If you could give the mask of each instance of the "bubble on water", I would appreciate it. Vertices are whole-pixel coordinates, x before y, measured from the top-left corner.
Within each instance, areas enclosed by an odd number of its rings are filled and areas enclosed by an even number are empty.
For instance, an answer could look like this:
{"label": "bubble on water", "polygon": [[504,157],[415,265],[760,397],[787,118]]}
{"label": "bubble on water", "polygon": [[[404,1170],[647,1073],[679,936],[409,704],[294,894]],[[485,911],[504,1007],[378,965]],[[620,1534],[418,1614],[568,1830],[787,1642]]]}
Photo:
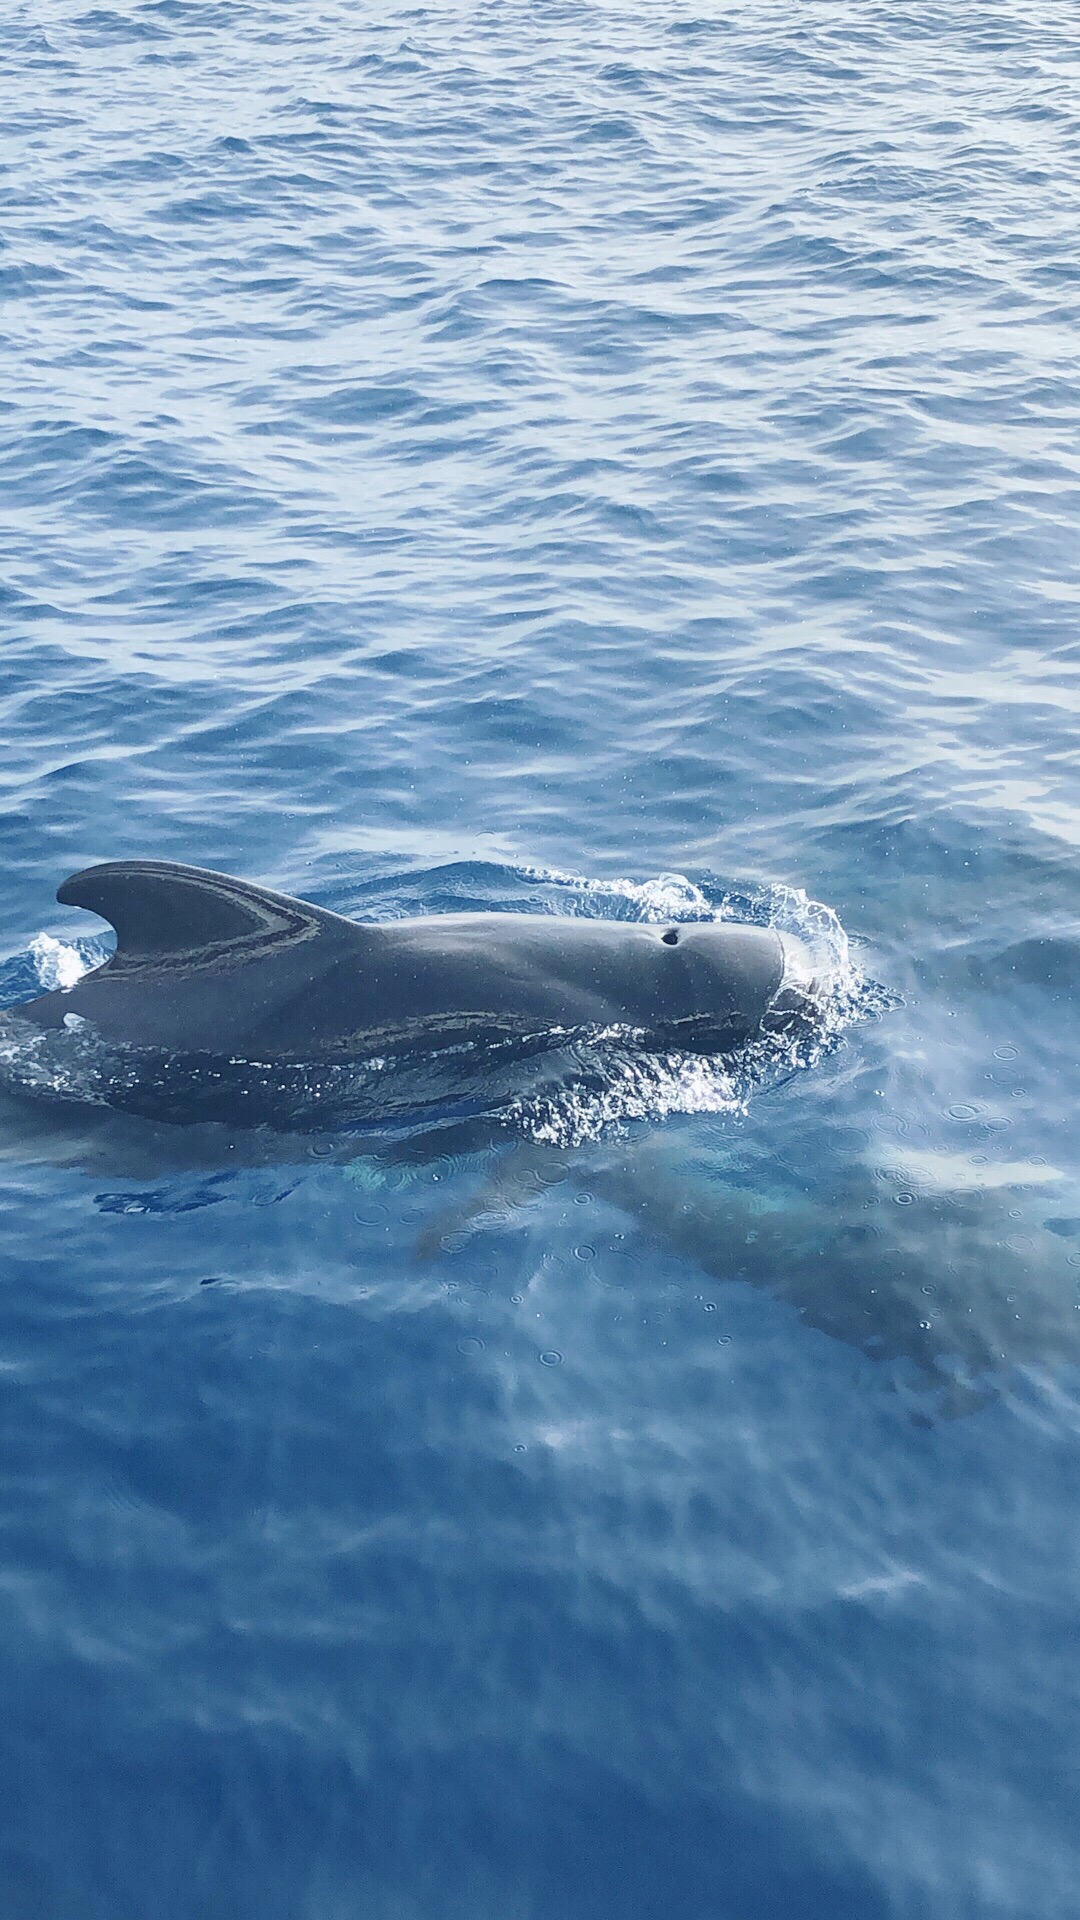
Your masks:
{"label": "bubble on water", "polygon": [[562,1364],[563,1354],[557,1350],[542,1350],[539,1354],[540,1363],[551,1368]]}

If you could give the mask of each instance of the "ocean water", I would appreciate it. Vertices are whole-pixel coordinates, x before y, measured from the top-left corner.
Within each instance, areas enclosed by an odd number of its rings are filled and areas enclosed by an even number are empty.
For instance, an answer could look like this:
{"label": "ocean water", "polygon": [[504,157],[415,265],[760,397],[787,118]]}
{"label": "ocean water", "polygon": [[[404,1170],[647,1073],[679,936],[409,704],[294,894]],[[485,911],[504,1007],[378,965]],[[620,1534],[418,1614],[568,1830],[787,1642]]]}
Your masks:
{"label": "ocean water", "polygon": [[1034,0],[962,3],[448,0],[429,6],[15,1],[0,28],[0,808],[0,1005],[71,980],[103,953],[101,924],[53,903],[57,883],[90,860],[139,855],[223,868],[364,918],[471,907],[654,919],[754,916],[808,943],[824,980],[821,1044],[770,1069],[624,1054],[597,1074],[475,1114],[397,1119],[372,1132],[182,1126],[4,1091],[0,1115],[0,1912],[20,1920],[1065,1920],[1078,1913],[1080,1340],[1080,731],[1080,358],[1080,39],[1067,10]]}

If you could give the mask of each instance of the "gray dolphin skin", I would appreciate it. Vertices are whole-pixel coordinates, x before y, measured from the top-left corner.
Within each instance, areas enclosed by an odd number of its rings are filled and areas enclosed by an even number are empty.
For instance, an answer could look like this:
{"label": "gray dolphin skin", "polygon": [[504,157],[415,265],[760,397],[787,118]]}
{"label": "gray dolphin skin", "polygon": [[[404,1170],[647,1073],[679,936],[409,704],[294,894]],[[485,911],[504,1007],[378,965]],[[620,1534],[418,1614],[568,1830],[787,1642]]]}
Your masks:
{"label": "gray dolphin skin", "polygon": [[56,898],[111,921],[117,936],[116,953],[69,990],[50,992],[11,1012],[45,1030],[87,1021],[104,1040],[147,1049],[229,1056],[240,1053],[269,1062],[337,1062],[488,1038],[530,1040],[572,1029],[622,1026],[674,1047],[724,1054],[748,1040],[783,1001],[784,950],[777,934],[768,928],[724,922],[660,925],[507,913],[448,914],[384,923],[360,923],[234,878],[168,862],[120,861],[90,867],[62,883]]}

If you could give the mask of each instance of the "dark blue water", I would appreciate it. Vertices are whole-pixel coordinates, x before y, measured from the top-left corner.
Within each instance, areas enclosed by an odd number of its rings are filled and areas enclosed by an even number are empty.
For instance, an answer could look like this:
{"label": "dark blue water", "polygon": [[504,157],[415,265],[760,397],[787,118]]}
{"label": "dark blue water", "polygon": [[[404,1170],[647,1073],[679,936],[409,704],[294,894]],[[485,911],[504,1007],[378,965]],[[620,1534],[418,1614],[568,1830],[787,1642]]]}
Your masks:
{"label": "dark blue water", "polygon": [[825,950],[832,1027],[813,1064],[769,1079],[655,1059],[519,1108],[493,1132],[391,1128],[372,1138],[192,1128],[10,1100],[0,1113],[0,1910],[20,1920],[1064,1920],[1076,1916],[1080,1375],[1078,436],[1080,42],[1067,11],[1028,0],[968,6],[448,3],[417,8],[170,1],[8,8],[0,70],[1,1001],[73,976],[101,928],[51,902],[58,881],[90,860],[137,854],[223,868],[363,917],[472,906],[656,918],[712,915],[734,896]]}

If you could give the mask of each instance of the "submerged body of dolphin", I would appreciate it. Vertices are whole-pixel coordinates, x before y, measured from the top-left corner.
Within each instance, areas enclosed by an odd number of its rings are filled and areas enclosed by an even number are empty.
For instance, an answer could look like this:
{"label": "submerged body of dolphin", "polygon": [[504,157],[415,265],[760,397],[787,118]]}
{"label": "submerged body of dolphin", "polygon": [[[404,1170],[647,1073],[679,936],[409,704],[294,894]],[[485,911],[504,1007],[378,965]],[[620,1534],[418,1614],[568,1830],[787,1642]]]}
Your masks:
{"label": "submerged body of dolphin", "polygon": [[[517,1233],[532,1244],[510,1258],[521,1271],[541,1276],[560,1231],[559,1188],[566,1184],[624,1215],[660,1262],[619,1259],[606,1271],[605,1288],[618,1288],[641,1317],[668,1312],[673,1256],[727,1288],[756,1288],[799,1316],[804,1325],[856,1349],[879,1368],[916,1420],[953,1418],[983,1407],[1027,1368],[1037,1376],[1080,1367],[1077,1267],[1080,1262],[1080,1193],[1075,1172],[1043,1163],[923,1149],[906,1154],[867,1136],[860,1153],[847,1126],[834,1131],[818,1105],[813,1180],[800,1179],[776,1160],[788,1116],[776,1101],[758,1152],[710,1118],[605,1141],[572,1154],[521,1142],[486,1163],[482,1180],[456,1203],[432,1205],[421,1230],[418,1251],[425,1259],[454,1260],[466,1235]],[[356,1158],[345,1174],[369,1193],[392,1187],[402,1162],[416,1171],[411,1199],[423,1195],[422,1141],[411,1141],[378,1155]],[[634,1244],[621,1232],[614,1238],[624,1257]]]}
{"label": "submerged body of dolphin", "polygon": [[93,866],[63,883],[57,898],[110,920],[118,935],[115,954],[70,989],[50,992],[11,1012],[40,1030],[87,1029],[94,1041],[154,1055],[257,1064],[264,1069],[330,1068],[499,1042],[543,1050],[582,1030],[629,1029],[650,1044],[709,1053],[732,1052],[765,1026],[782,1025],[791,1012],[782,941],[771,928],[723,922],[659,925],[509,913],[448,914],[386,923],[361,923],[232,878],[173,863],[132,861]]}

